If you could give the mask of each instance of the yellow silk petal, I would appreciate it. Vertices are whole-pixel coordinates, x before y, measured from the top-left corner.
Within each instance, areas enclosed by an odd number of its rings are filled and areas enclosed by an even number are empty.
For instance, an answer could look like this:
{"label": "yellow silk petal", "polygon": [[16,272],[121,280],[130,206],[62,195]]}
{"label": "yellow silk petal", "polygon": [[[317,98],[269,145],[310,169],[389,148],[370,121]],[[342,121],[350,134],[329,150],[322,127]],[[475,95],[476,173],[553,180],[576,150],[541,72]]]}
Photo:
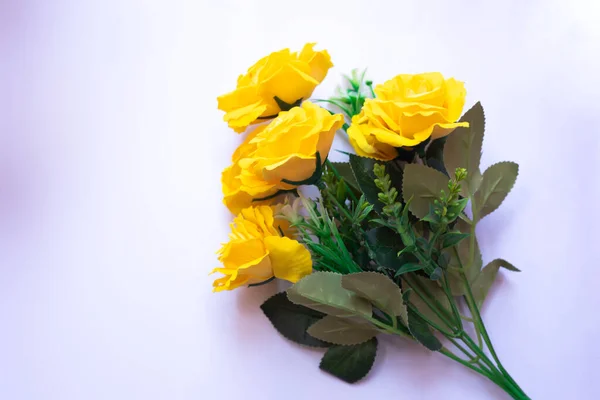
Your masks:
{"label": "yellow silk petal", "polygon": [[272,267],[275,277],[292,282],[296,282],[312,272],[312,262],[310,253],[303,245],[296,241],[285,237],[277,237],[274,236],[265,238],[265,245],[268,249]]}

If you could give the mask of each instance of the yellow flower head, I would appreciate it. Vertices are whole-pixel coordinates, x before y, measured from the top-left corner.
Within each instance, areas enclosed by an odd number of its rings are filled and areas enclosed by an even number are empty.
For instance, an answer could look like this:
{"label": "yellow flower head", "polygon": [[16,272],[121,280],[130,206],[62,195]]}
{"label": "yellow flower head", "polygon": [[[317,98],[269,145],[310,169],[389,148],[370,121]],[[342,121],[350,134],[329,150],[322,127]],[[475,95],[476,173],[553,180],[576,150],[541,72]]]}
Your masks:
{"label": "yellow flower head", "polygon": [[329,152],[335,133],[344,124],[343,115],[332,115],[326,110],[307,101],[300,107],[294,107],[289,111],[283,112],[267,125],[260,126],[248,135],[232,157],[232,165],[224,170],[222,176],[222,185],[225,205],[235,214],[244,208],[257,203],[252,200],[271,196],[281,190],[290,190],[296,186],[282,182],[283,178],[290,181],[301,181],[310,177],[316,169],[316,153],[319,152],[321,160],[325,160]]}
{"label": "yellow flower head", "polygon": [[415,146],[430,138],[436,139],[447,135],[457,127],[468,126],[468,122],[460,123],[455,122],[460,118],[464,106],[466,93],[464,83],[451,78],[446,80],[440,72],[412,75],[399,75],[381,85],[375,86],[376,99],[367,99],[360,113],[352,118],[352,123],[348,131],[350,141],[358,155],[384,160],[391,160],[397,156],[396,148]]}
{"label": "yellow flower head", "polygon": [[313,51],[314,43],[307,43],[299,53],[284,49],[266,56],[249,68],[247,74],[239,76],[236,90],[218,97],[218,108],[226,112],[224,119],[230,127],[240,134],[249,125],[277,115],[281,109],[275,97],[288,104],[293,104],[304,99],[308,99],[317,85],[322,82],[328,71],[333,65],[327,50]]}
{"label": "yellow flower head", "polygon": [[219,272],[225,275],[213,282],[214,291],[232,290],[240,286],[259,283],[274,277],[292,282],[296,282],[312,272],[312,261],[309,251],[301,244],[295,240],[280,236],[280,227],[285,233],[286,222],[275,218],[275,210],[269,206],[258,206],[243,209],[231,225],[230,241],[222,246],[219,252],[219,260],[224,266],[220,268],[215,268],[212,273]]}

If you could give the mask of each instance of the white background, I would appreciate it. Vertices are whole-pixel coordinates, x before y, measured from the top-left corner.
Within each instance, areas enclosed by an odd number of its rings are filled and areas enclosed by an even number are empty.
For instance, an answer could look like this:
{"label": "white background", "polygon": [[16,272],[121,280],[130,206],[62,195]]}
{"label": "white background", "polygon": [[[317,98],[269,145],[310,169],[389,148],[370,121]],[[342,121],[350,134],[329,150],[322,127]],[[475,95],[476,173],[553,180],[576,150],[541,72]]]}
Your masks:
{"label": "white background", "polygon": [[521,165],[517,185],[501,208],[483,221],[479,233],[485,262],[503,256],[524,271],[519,274],[503,272],[484,310],[484,317],[505,366],[533,399],[599,399],[600,315],[598,228],[600,221],[599,9],[596,1],[499,0],[495,1],[251,1],[1,0],[0,15],[0,399],[422,399],[502,399],[507,397],[486,380],[449,360],[397,338],[384,338],[371,376],[352,387],[318,370],[321,351],[304,349],[278,336],[258,307],[277,288],[273,285],[213,295],[208,272],[218,264],[214,253],[227,235],[230,216],[221,203],[220,174],[241,137],[228,129],[216,107],[216,96],[234,89],[237,76],[260,57],[284,47],[297,49],[310,40],[329,50],[335,66],[314,95],[326,98],[353,67],[369,67],[369,76],[378,83],[398,74],[437,70],[466,82],[469,106],[480,99],[488,114],[483,164],[512,159]]}

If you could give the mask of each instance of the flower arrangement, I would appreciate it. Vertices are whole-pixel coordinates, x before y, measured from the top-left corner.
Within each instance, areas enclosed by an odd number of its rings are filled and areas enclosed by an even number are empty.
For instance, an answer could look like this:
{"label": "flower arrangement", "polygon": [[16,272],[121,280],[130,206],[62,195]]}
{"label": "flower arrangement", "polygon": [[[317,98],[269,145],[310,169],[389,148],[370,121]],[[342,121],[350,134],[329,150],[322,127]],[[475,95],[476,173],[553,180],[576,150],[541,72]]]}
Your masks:
{"label": "flower arrangement", "polygon": [[[327,51],[314,51],[314,44],[307,44],[298,54],[283,49],[260,60],[238,79],[237,89],[218,98],[218,108],[226,112],[224,119],[238,133],[249,130],[221,177],[225,204],[236,216],[231,227],[230,241],[222,246],[218,257],[223,266],[212,271],[224,275],[214,281],[215,292],[263,284],[277,278],[293,283],[287,290],[267,299],[261,307],[273,326],[286,338],[303,345],[326,349],[319,368],[351,384],[367,375],[377,354],[377,335],[386,334],[400,336],[454,360],[498,385],[514,399],[529,399],[499,360],[479,311],[500,269],[520,271],[508,262],[499,258],[483,266],[475,232],[478,222],[499,207],[517,180],[518,164],[502,161],[481,172],[480,163],[485,123],[483,107],[478,102],[463,114],[466,92],[463,82],[436,73],[400,74],[377,86],[356,71],[346,78],[348,87],[328,100],[309,101],[312,91],[325,77],[332,64]],[[346,135],[354,150],[346,162],[331,162],[328,158],[335,132]],[[298,188],[312,184],[320,192],[317,198],[307,198]],[[327,103],[334,111],[320,107],[317,102]]]}

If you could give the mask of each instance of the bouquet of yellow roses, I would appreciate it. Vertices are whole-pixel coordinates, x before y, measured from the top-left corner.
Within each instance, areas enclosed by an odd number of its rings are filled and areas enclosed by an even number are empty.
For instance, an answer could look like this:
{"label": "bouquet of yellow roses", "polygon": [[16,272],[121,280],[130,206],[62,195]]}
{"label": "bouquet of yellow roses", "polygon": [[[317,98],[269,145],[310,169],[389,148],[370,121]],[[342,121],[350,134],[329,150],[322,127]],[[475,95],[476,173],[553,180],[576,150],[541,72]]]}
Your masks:
{"label": "bouquet of yellow roses", "polygon": [[[500,205],[517,180],[518,164],[500,161],[481,173],[480,165],[485,120],[482,106],[478,103],[463,114],[466,92],[463,82],[435,73],[401,74],[377,86],[356,71],[346,78],[348,86],[331,99],[311,101],[307,100],[332,66],[328,51],[314,51],[314,44],[307,44],[299,53],[281,50],[258,61],[239,79],[235,90],[218,98],[218,108],[226,112],[224,119],[237,133],[248,132],[221,176],[225,204],[235,215],[229,240],[218,253],[222,267],[213,269],[223,275],[214,282],[215,292],[259,285],[278,279],[293,283],[289,289],[266,300],[261,308],[274,326],[286,338],[302,345],[326,348],[319,368],[349,383],[357,382],[369,372],[376,356],[378,334],[389,334],[412,340],[459,363],[491,380],[514,399],[529,399],[499,361],[479,311],[500,269],[519,271],[507,261],[498,258],[483,266],[475,232],[476,224]],[[336,132],[346,135],[356,154],[348,154],[348,162],[331,162],[328,157]],[[307,198],[299,189],[303,186],[316,186],[319,198]],[[332,110],[317,106],[316,102],[326,103]]]}

